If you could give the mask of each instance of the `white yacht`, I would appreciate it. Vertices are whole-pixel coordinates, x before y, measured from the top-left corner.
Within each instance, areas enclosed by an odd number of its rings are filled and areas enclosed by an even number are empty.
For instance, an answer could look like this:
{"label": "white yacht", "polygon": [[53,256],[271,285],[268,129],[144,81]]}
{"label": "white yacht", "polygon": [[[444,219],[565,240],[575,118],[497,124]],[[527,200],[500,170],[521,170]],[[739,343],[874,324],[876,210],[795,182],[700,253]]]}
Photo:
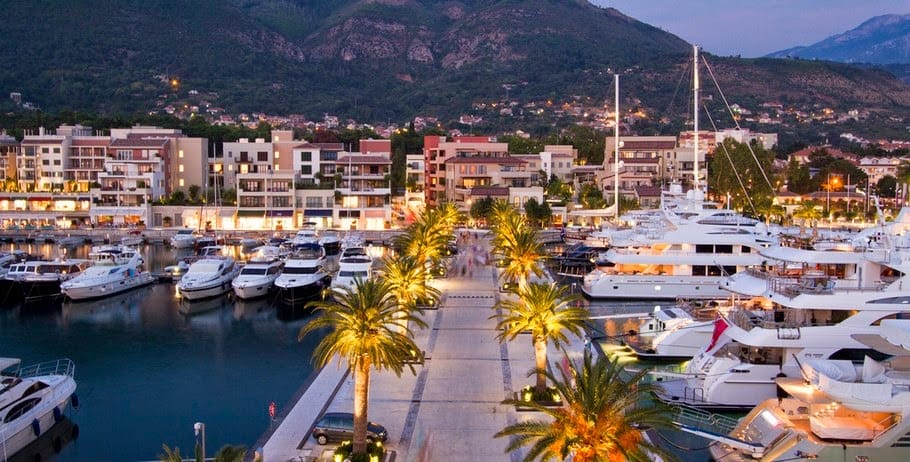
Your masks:
{"label": "white yacht", "polygon": [[632,323],[638,327],[630,332],[623,332],[622,341],[637,357],[654,361],[674,361],[690,359],[709,343],[713,329],[713,318],[719,313],[727,313],[731,305],[727,301],[712,301],[698,306],[699,301],[682,302],[670,307],[655,306],[654,310],[647,315],[634,317],[623,315],[610,316],[611,319],[624,318],[632,318]]}
{"label": "white yacht", "polygon": [[[720,442],[709,447],[714,460],[742,462],[757,460],[770,461],[808,460],[897,462],[907,460],[910,447],[910,327],[907,320],[884,320],[878,335],[855,334],[854,338],[863,342],[873,351],[887,352],[890,356],[886,361],[877,361],[865,355],[860,362],[812,359],[803,362],[800,376],[776,379],[783,393],[779,398],[764,401],[738,422],[727,434],[713,436]],[[706,432],[702,436],[712,437],[710,433]]]}
{"label": "white yacht", "polygon": [[334,231],[325,231],[319,235],[318,243],[324,248],[326,255],[337,255],[342,250],[343,244],[343,239]]}
{"label": "white yacht", "polygon": [[20,368],[20,360],[11,358],[0,358],[0,454],[4,455],[4,460],[11,457],[50,430],[63,416],[69,404],[78,407],[78,399],[75,394],[74,365],[71,360],[65,359]]}
{"label": "white yacht", "polygon": [[641,216],[645,221],[633,227],[614,232],[610,238],[610,249],[600,255],[595,263],[596,268],[583,278],[582,290],[587,297],[598,299],[636,299],[659,300],[694,299],[716,299],[728,295],[720,287],[720,282],[727,276],[759,264],[763,261],[757,250],[776,242],[776,238],[760,223],[727,210],[705,208],[700,191],[690,190],[686,207],[677,207],[678,202],[664,201],[662,212]]}
{"label": "white yacht", "polygon": [[171,246],[178,249],[191,248],[195,247],[197,239],[196,233],[190,229],[180,229],[169,241]]}
{"label": "white yacht", "polygon": [[319,238],[316,231],[315,224],[305,223],[303,227],[299,229],[292,239],[291,243],[293,247],[298,247],[311,244],[319,244]]}
{"label": "white yacht", "polygon": [[78,276],[61,284],[61,292],[72,300],[84,300],[109,296],[151,284],[154,280],[152,274],[144,269],[142,257],[138,250],[130,247],[116,246],[94,247],[89,256],[93,264]]}
{"label": "white yacht", "polygon": [[297,305],[317,298],[324,294],[324,290],[329,288],[331,284],[331,275],[324,270],[325,256],[324,249],[317,243],[311,243],[304,245],[298,246],[294,252],[287,257],[284,268],[281,274],[274,282],[279,291],[280,300],[287,305]]}
{"label": "white yacht", "polygon": [[206,257],[193,262],[187,271],[177,284],[179,295],[185,299],[191,301],[222,295],[232,289],[231,283],[240,271],[233,258],[226,256],[220,257]]}
{"label": "white yacht", "polygon": [[61,289],[63,284],[79,275],[91,265],[90,261],[78,259],[56,259],[52,261],[40,262],[33,273],[25,273],[18,281],[18,286],[21,291],[24,302],[33,302],[41,300],[57,298],[62,295]]}
{"label": "white yacht", "polygon": [[257,249],[256,253],[247,264],[242,267],[239,274],[232,282],[232,287],[235,295],[241,299],[251,299],[267,295],[272,291],[275,282],[284,266],[284,262],[279,258],[281,253],[277,247],[263,246]]}
{"label": "white yacht", "polygon": [[120,244],[123,246],[133,247],[137,246],[142,245],[144,241],[144,237],[140,233],[132,232],[126,236],[121,237]]}
{"label": "white yacht", "polygon": [[372,269],[373,259],[364,247],[345,247],[339,259],[339,269],[331,285],[333,289],[348,287],[353,287],[355,279],[360,279],[364,282],[372,276]]}

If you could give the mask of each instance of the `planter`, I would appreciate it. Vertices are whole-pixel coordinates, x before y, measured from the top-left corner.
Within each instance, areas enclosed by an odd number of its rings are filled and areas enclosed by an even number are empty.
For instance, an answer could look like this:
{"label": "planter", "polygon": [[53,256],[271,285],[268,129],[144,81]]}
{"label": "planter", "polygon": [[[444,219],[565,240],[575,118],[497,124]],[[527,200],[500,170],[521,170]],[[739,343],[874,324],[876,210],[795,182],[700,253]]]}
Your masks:
{"label": "planter", "polygon": [[[541,397],[534,397],[533,386],[530,385],[517,392],[513,392],[513,400],[517,403],[534,403],[541,406],[548,407],[561,407],[563,403],[559,394],[556,388],[548,387],[545,396]],[[515,404],[516,410],[520,412],[531,411],[539,411],[532,407],[519,404]]]}
{"label": "planter", "polygon": [[342,462],[349,459],[352,462],[380,462],[386,460],[386,455],[383,444],[380,442],[368,442],[367,447],[367,452],[366,456],[356,457],[351,456],[352,446],[352,442],[349,440],[341,443],[335,451],[333,458],[333,462]]}

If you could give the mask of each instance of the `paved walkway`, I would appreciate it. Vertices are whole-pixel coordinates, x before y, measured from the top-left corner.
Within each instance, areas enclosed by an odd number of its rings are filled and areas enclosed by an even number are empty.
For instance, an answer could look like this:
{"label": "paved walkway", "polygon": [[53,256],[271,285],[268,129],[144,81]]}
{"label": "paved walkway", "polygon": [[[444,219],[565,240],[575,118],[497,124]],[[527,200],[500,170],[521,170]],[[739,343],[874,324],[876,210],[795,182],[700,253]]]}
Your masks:
{"label": "paved walkway", "polygon": [[[416,376],[407,371],[400,377],[390,372],[372,372],[368,416],[384,426],[389,430],[388,450],[395,452],[395,461],[518,461],[520,453],[506,454],[507,439],[493,439],[495,433],[513,422],[540,416],[532,412],[517,412],[514,407],[502,405],[501,401],[534,380],[526,375],[533,367],[534,354],[529,335],[521,335],[515,341],[501,345],[496,339],[496,321],[488,318],[495,313],[492,308],[500,295],[494,268],[487,266],[473,266],[473,272],[452,271],[449,278],[434,281],[444,295],[439,309],[427,312],[426,319],[431,328],[416,332],[416,342],[426,353],[426,363],[416,366]],[[305,455],[317,457],[331,450],[331,446],[319,446],[307,433],[323,410],[350,412],[353,407],[353,385],[351,377],[339,373],[335,365],[326,368],[289,413],[264,447],[265,462],[284,462]],[[562,355],[550,347],[551,368],[561,362]],[[579,355],[584,344],[580,338],[568,349]],[[456,259],[454,266],[464,262]]]}

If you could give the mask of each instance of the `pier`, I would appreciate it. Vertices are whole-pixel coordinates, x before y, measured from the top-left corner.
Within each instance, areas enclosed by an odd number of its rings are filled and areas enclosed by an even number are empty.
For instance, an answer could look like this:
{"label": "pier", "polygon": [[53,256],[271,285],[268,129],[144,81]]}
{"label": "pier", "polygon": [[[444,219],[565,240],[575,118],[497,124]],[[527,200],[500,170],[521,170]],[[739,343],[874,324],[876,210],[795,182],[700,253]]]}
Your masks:
{"label": "pier", "polygon": [[[430,329],[416,330],[416,342],[425,354],[424,363],[415,365],[416,376],[406,370],[400,378],[390,371],[372,371],[368,419],[385,426],[390,433],[386,445],[386,461],[485,461],[520,460],[519,453],[505,454],[508,439],[492,437],[509,424],[540,417],[536,412],[522,412],[500,403],[534,380],[526,374],[534,368],[534,353],[529,334],[520,336],[513,342],[502,344],[497,342],[493,307],[500,295],[495,267],[488,265],[474,268],[473,274],[461,275],[449,270],[450,277],[432,282],[443,293],[439,309],[424,312]],[[264,436],[254,448],[261,448],[265,462],[310,461],[331,460],[335,445],[319,446],[310,435],[312,427],[323,412],[351,412],[353,408],[353,383],[345,364],[332,363],[324,368],[290,408],[284,411],[274,431]],[[585,345],[580,337],[567,347],[573,360],[580,357]],[[550,367],[555,368],[564,359],[560,351],[550,347]]]}

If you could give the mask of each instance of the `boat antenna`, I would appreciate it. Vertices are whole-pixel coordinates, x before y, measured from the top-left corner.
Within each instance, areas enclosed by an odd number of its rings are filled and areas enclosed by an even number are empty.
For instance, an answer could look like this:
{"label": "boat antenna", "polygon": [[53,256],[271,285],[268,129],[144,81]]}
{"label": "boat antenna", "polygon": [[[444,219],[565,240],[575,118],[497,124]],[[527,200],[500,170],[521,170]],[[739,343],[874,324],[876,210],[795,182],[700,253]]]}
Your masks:
{"label": "boat antenna", "polygon": [[693,188],[698,191],[699,187],[699,110],[700,106],[699,101],[698,47],[697,45],[693,45],[694,65],[693,73],[694,77],[693,81],[694,105],[694,167],[693,172],[694,176],[693,183]]}
{"label": "boat antenna", "polygon": [[615,91],[615,116],[614,139],[614,218],[618,220],[619,216],[619,161],[620,156],[619,151],[620,146],[619,135],[620,122],[619,107],[619,73],[614,73]]}

